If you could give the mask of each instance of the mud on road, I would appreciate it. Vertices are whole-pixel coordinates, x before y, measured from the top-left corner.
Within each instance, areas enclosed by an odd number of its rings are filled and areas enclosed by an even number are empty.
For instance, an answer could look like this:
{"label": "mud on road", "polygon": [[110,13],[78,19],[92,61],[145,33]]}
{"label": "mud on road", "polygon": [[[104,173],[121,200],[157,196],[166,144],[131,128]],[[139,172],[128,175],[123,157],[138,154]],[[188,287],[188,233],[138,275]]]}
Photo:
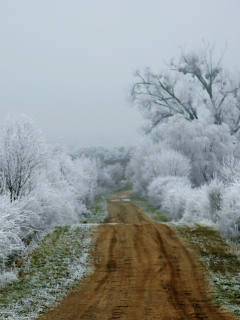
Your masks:
{"label": "mud on road", "polygon": [[41,320],[74,320],[81,319],[96,320],[114,319],[141,320],[165,319],[174,320],[196,319],[229,320],[234,318],[220,310],[212,301],[200,266],[193,255],[179,239],[176,233],[169,226],[162,224],[156,224],[135,204],[127,199],[127,193],[120,193],[108,199],[110,216],[106,220],[106,224],[99,226],[97,236],[95,258],[95,271],[84,285],[80,285],[67,296],[58,307],[52,310],[42,317]]}

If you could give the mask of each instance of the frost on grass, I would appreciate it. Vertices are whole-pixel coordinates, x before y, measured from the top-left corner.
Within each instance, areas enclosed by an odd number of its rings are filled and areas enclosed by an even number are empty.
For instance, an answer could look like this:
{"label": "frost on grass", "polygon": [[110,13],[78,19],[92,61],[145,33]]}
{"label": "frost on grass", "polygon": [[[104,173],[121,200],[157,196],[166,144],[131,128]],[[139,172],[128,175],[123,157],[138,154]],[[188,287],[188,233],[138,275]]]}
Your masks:
{"label": "frost on grass", "polygon": [[215,230],[208,226],[198,225],[187,226],[182,224],[176,224],[175,227],[180,234],[191,246],[197,255],[204,268],[216,301],[221,307],[240,316],[240,303],[239,299],[240,295],[240,262],[237,255],[238,247],[233,251],[233,244],[230,245],[225,239],[221,237],[219,231]]}
{"label": "frost on grass", "polygon": [[85,274],[91,271],[91,267],[89,259],[89,251],[91,244],[91,237],[94,229],[88,225],[82,224],[57,228],[54,232],[48,235],[32,254],[28,261],[21,266],[18,271],[20,276],[19,280],[14,283],[3,290],[0,295],[0,318],[9,320],[24,319],[35,319],[47,308],[56,305],[60,299],[66,295],[70,289],[82,279]]}
{"label": "frost on grass", "polygon": [[210,282],[212,286],[216,288],[215,296],[218,303],[225,309],[236,314],[236,315],[240,316],[240,303],[236,304],[236,301],[238,301],[240,296],[240,273],[239,273],[234,276],[230,274],[224,274],[226,275],[210,273],[211,278]]}

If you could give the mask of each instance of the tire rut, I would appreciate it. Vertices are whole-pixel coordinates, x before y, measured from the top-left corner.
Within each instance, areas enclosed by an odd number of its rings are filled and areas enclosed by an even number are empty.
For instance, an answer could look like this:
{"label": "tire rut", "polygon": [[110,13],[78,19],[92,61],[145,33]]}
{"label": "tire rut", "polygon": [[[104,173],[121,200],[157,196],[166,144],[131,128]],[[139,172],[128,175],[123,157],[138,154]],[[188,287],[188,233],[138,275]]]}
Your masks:
{"label": "tire rut", "polygon": [[[145,215],[139,207],[132,202],[122,201],[117,197],[108,199],[109,211],[110,215],[106,222],[120,223],[115,225],[104,224],[98,227],[97,249],[95,255],[95,271],[84,284],[80,284],[66,297],[62,301],[60,305],[42,316],[40,320],[76,320],[80,319],[89,320],[119,319],[126,320],[153,320],[157,319],[168,320],[208,319],[217,320],[230,320],[235,318],[219,309],[212,301],[200,266],[192,254],[179,239],[174,231],[165,224],[154,224],[149,217]],[[120,200],[112,202],[116,199]]]}

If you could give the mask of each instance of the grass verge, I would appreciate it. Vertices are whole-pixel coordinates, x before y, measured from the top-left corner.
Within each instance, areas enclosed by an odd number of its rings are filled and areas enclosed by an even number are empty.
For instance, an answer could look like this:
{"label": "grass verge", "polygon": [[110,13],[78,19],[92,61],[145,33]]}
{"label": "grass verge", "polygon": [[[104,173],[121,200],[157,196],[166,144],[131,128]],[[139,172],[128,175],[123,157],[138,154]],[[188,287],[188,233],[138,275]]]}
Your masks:
{"label": "grass verge", "polygon": [[54,305],[77,283],[82,279],[84,275],[90,271],[89,251],[91,243],[92,229],[87,225],[76,225],[57,227],[52,233],[48,234],[23,263],[16,269],[19,275],[19,279],[1,291],[0,296],[0,318],[9,320],[24,319],[34,319],[40,315],[45,309]]}
{"label": "grass verge", "polygon": [[193,250],[202,264],[203,266],[213,294],[217,303],[222,307],[240,317],[240,262],[235,252],[234,246],[230,244],[220,235],[219,231],[213,229],[209,227],[195,224],[194,226],[179,225],[175,226],[178,233]]}
{"label": "grass verge", "polygon": [[54,306],[80,281],[93,270],[93,265],[89,255],[90,251],[93,247],[93,236],[96,230],[92,224],[97,224],[102,222],[108,214],[107,209],[107,203],[104,197],[100,196],[95,199],[94,205],[90,208],[91,215],[78,224],[67,226],[58,227],[52,232],[45,236],[44,238],[29,255],[28,258],[18,263],[12,271],[7,274],[14,280],[8,286],[0,291],[0,319],[15,320],[28,320],[35,319],[50,307]]}

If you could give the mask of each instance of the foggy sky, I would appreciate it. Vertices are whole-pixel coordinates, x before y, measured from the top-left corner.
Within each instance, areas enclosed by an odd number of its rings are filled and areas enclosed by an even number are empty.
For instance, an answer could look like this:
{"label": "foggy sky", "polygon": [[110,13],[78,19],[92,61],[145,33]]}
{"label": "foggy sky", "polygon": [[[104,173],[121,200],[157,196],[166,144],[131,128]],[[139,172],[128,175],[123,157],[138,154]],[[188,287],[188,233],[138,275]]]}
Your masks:
{"label": "foggy sky", "polygon": [[139,111],[129,106],[126,101],[126,89],[134,80],[132,73],[137,68],[141,69],[150,66],[155,72],[165,67],[164,62],[179,56],[179,46],[185,45],[189,49],[196,49],[201,46],[202,39],[211,42],[215,41],[217,49],[223,49],[227,42],[227,51],[224,58],[224,64],[229,70],[240,69],[240,18],[240,0],[92,0],[0,0],[0,106],[1,122],[9,112],[24,113],[33,117],[37,125],[44,133],[47,141],[52,142],[64,141],[67,145],[75,143],[81,146],[103,145],[109,147],[133,144],[139,134],[138,129],[143,122]]}

